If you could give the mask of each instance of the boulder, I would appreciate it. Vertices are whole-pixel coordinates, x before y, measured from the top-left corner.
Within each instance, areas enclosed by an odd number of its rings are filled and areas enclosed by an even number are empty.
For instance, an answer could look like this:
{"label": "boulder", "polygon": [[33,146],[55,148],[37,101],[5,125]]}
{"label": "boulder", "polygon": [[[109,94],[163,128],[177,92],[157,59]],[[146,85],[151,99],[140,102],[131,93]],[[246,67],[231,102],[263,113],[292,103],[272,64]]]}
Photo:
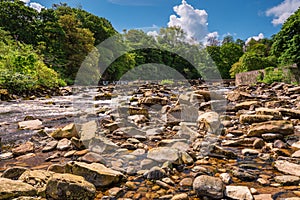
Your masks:
{"label": "boulder", "polygon": [[61,139],[65,138],[70,139],[73,137],[77,137],[78,139],[79,135],[76,127],[77,126],[73,123],[70,124],[62,128],[55,131],[50,134],[53,138],[57,139]]}
{"label": "boulder", "polygon": [[207,112],[199,116],[197,121],[198,121],[200,128],[200,129],[204,129],[206,131],[217,134],[220,133],[220,129],[221,121],[218,113],[214,112]]}
{"label": "boulder", "polygon": [[84,177],[86,180],[92,183],[97,187],[104,187],[110,185],[114,183],[118,183],[125,176],[120,172],[116,171],[106,167],[102,164],[96,163],[89,164],[81,162],[71,162],[66,165],[66,172],[68,173],[72,173],[72,174]]}
{"label": "boulder", "polygon": [[213,199],[219,199],[223,198],[224,186],[224,185],[221,179],[219,178],[209,176],[205,175],[201,175],[201,176],[196,177],[193,183],[193,188],[199,197],[206,196]]}
{"label": "boulder", "polygon": [[50,180],[48,182],[46,186],[46,194],[48,198],[50,198],[60,200],[66,199],[81,200],[93,200],[95,196],[96,192],[96,189],[94,185],[86,181],[83,177],[70,174],[54,174]]}
{"label": "boulder", "polygon": [[34,187],[26,183],[24,183],[20,181],[13,180],[4,178],[0,178],[0,183],[1,181],[0,188],[0,198],[3,199],[10,199],[15,197],[26,196],[35,196],[37,192]]}
{"label": "boulder", "polygon": [[248,187],[244,186],[226,186],[225,192],[225,196],[230,198],[231,199],[241,200],[239,199],[247,200],[253,200],[253,198],[250,191]]}
{"label": "boulder", "polygon": [[293,122],[282,120],[278,121],[269,121],[260,123],[256,123],[251,126],[247,134],[248,137],[260,137],[262,134],[267,133],[278,133],[284,135],[289,135],[294,133],[294,127],[292,123]]}
{"label": "boulder", "polygon": [[33,186],[37,191],[39,196],[41,196],[45,197],[46,195],[45,190],[46,192],[46,184],[53,174],[53,172],[49,172],[45,170],[32,170],[34,171],[26,170],[19,178],[19,180],[25,183],[27,183]]}

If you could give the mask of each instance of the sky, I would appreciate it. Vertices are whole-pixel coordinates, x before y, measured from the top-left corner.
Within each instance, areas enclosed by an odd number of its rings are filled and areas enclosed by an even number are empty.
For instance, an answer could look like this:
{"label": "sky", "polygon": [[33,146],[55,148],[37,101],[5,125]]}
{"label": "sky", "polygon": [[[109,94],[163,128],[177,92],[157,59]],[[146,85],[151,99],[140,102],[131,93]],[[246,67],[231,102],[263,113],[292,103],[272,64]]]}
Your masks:
{"label": "sky", "polygon": [[215,37],[221,40],[224,36],[231,35],[236,39],[248,40],[251,38],[257,39],[264,38],[269,38],[278,32],[286,19],[300,7],[300,0],[22,0],[29,6],[39,10],[43,7],[47,8],[51,8],[52,4],[62,2],[74,7],[79,7],[98,16],[103,17],[109,20],[117,31],[122,32],[123,30],[138,29],[142,29],[153,34],[162,27],[175,26],[179,26],[186,32],[188,37],[201,41],[209,37]]}

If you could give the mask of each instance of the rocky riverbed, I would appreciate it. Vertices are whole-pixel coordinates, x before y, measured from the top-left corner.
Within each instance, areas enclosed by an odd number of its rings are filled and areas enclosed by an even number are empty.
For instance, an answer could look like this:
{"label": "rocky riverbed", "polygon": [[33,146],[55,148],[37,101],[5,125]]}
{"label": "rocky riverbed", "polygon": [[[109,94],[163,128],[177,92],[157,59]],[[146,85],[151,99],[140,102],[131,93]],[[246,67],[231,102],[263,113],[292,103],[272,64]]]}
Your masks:
{"label": "rocky riverbed", "polygon": [[73,88],[72,95],[26,100],[0,101],[0,137],[1,141],[0,164],[0,199],[170,199],[174,200],[203,199],[253,199],[258,200],[285,199],[290,200],[300,199],[300,87],[282,83],[275,83],[271,85],[242,86],[229,88],[219,84],[191,84],[179,83],[175,85],[145,84],[133,84],[96,87],[81,87]]}

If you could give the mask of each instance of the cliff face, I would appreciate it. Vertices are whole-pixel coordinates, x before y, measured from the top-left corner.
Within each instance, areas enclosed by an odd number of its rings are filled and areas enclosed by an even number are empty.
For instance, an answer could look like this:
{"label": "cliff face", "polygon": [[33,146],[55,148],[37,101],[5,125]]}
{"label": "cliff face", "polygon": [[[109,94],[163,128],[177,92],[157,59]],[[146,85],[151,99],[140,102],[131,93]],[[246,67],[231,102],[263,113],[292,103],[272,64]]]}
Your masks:
{"label": "cliff face", "polygon": [[[256,84],[257,82],[258,77],[262,75],[263,77],[265,73],[265,71],[263,70],[256,70],[254,71],[244,72],[237,74],[236,75],[235,82],[236,86],[241,85],[247,85]],[[291,83],[297,82],[295,83],[300,83],[300,71],[295,64],[291,66],[286,67],[285,66],[283,70],[284,76],[288,77],[288,80],[289,78]]]}

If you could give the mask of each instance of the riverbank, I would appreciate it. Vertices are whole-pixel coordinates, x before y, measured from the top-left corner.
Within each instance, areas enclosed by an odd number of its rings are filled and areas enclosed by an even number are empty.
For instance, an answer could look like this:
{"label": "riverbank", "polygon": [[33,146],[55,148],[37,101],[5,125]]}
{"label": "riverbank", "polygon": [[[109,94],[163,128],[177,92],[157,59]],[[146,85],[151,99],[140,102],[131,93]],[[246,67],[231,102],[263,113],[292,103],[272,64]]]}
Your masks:
{"label": "riverbank", "polygon": [[35,196],[31,199],[164,199],[277,199],[300,198],[299,190],[300,176],[300,110],[300,87],[281,83],[275,83],[271,85],[242,86],[229,88],[215,84],[205,85],[181,83],[176,85],[165,85],[153,84],[105,86],[90,88],[74,88],[73,95],[48,98],[37,98],[32,100],[15,102],[1,102],[1,120],[0,125],[2,144],[2,151],[0,155],[0,165],[1,177],[0,195],[2,199],[16,198],[20,196]]}

